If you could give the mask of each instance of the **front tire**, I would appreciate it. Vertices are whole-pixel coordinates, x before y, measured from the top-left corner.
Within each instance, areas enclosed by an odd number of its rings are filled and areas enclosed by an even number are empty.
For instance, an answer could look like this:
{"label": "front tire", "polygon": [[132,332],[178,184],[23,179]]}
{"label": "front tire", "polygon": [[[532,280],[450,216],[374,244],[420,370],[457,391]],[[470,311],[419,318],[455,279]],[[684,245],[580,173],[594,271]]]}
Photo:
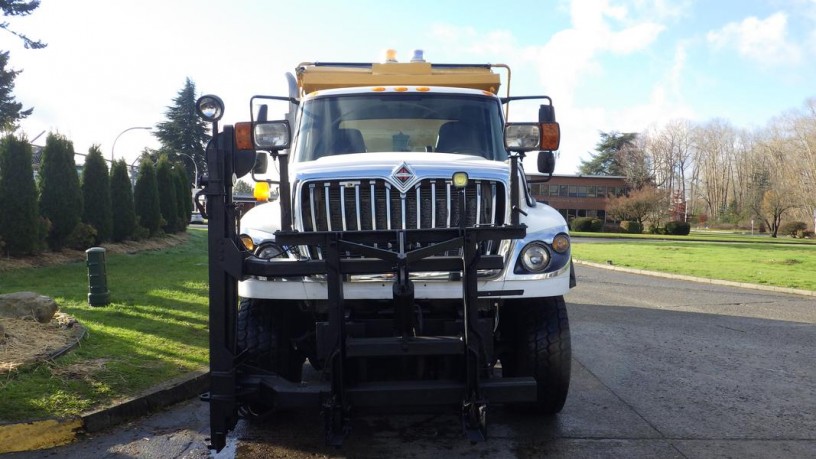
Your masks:
{"label": "front tire", "polygon": [[537,401],[522,407],[543,414],[555,414],[562,410],[568,394],[571,370],[571,342],[566,305],[562,296],[546,298],[525,299],[505,303],[503,312],[502,333],[505,342],[509,345],[502,361],[503,374],[510,377],[533,376],[537,383]]}
{"label": "front tire", "polygon": [[301,382],[303,364],[305,360],[305,355],[293,346],[293,339],[300,322],[296,305],[288,302],[274,302],[269,300],[241,299],[238,310],[236,341],[238,353],[246,352],[246,363],[262,369],[273,371],[285,379],[297,383]]}

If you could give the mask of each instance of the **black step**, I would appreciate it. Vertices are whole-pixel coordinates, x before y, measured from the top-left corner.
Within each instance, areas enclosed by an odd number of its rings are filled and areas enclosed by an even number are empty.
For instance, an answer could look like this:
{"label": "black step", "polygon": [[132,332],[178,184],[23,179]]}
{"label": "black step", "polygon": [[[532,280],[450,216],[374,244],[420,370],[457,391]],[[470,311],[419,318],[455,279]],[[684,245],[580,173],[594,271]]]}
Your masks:
{"label": "black step", "polygon": [[[433,381],[406,381],[361,383],[348,389],[348,393],[352,406],[369,407],[396,406],[461,404],[465,397],[465,386],[463,382],[444,380]],[[479,384],[483,396],[488,403],[507,403],[535,401],[537,396],[536,383],[532,377],[521,377],[519,378],[499,378],[482,380]]]}
{"label": "black step", "polygon": [[457,336],[418,336],[406,338],[396,337],[354,338],[350,337],[346,339],[346,357],[375,357],[398,356],[439,355],[451,355],[464,354],[464,345],[462,339]]}

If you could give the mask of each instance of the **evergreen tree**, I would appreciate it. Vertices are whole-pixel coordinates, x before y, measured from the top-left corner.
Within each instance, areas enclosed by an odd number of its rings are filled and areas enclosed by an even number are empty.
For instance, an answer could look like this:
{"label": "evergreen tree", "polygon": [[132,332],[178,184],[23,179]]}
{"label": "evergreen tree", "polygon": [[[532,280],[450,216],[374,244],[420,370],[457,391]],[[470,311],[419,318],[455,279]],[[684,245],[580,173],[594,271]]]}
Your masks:
{"label": "evergreen tree", "polygon": [[112,236],[112,227],[113,223],[111,197],[110,180],[106,163],[98,145],[92,145],[86,157],[82,175],[83,216],[82,221],[94,227],[97,233],[95,244],[110,240]]}
{"label": "evergreen tree", "polygon": [[156,177],[161,213],[164,223],[163,228],[165,232],[170,233],[177,232],[181,226],[178,220],[179,215],[178,210],[178,200],[174,176],[171,165],[167,156],[162,155],[159,160],[156,167]]}
{"label": "evergreen tree", "polygon": [[134,206],[139,225],[147,229],[150,236],[157,235],[162,225],[162,217],[155,168],[149,157],[143,157],[140,163],[139,172],[134,191]]}
{"label": "evergreen tree", "polygon": [[[32,13],[40,4],[40,0],[0,0],[0,9],[4,16],[26,16]],[[9,29],[9,22],[0,22],[0,28],[18,37],[23,41],[25,48],[30,49],[40,49],[46,47],[47,45],[38,40],[33,40],[26,36],[13,30]]]}
{"label": "evergreen tree", "polygon": [[178,219],[179,225],[178,229],[181,231],[185,231],[189,223],[193,206],[192,203],[191,189],[189,184],[189,180],[183,167],[176,165],[173,170],[173,174],[176,190],[176,194],[178,202]]}
{"label": "evergreen tree", "polygon": [[110,189],[110,193],[112,209],[112,241],[119,242],[128,239],[132,236],[136,223],[136,216],[134,208],[134,200],[132,186],[127,170],[127,164],[123,158],[114,162],[111,169]]}
{"label": "evergreen tree", "polygon": [[[23,111],[21,103],[17,102],[12,94],[14,87],[14,80],[21,71],[6,68],[9,62],[9,51],[0,52],[0,131],[13,131],[16,127],[19,120],[27,117],[33,112],[32,107]],[[0,10],[4,16],[25,16],[31,14],[39,5],[39,0],[26,1],[20,0],[0,0]],[[39,49],[47,46],[41,42],[33,40],[24,35],[10,29],[8,21],[0,21],[0,28],[18,37],[23,41],[25,48]]]}
{"label": "evergreen tree", "polygon": [[74,159],[74,150],[72,142],[60,134],[50,133],[47,138],[45,147],[42,153],[39,181],[40,200],[39,205],[41,215],[49,220],[51,225],[47,240],[49,247],[53,250],[61,250],[64,246],[68,237],[81,219],[83,208],[79,177]]}
{"label": "evergreen tree", "polygon": [[626,176],[626,171],[624,162],[626,159],[625,152],[629,149],[637,148],[635,143],[638,133],[624,133],[612,132],[610,133],[600,132],[601,139],[596,147],[596,152],[589,161],[582,160],[579,168],[579,172],[584,175],[619,176]]}
{"label": "evergreen tree", "polygon": [[21,71],[7,68],[9,60],[9,51],[0,52],[0,130],[5,131],[13,131],[16,126],[18,121],[25,118],[31,114],[33,110],[32,107],[23,111],[21,102],[16,102],[15,98],[12,93],[15,85],[14,81]]}
{"label": "evergreen tree", "polygon": [[[168,154],[170,158],[176,158],[179,153],[187,154],[199,165],[206,165],[205,149],[210,137],[207,123],[198,116],[195,107],[196,97],[195,85],[191,79],[187,78],[184,86],[173,101],[174,105],[167,107],[166,113],[167,121],[158,124],[154,134],[162,144],[161,151]],[[188,177],[192,177],[194,173],[193,165],[187,161],[184,166],[188,171]]]}
{"label": "evergreen tree", "polygon": [[0,237],[5,243],[5,249],[9,255],[26,255],[36,253],[41,247],[40,232],[35,230],[40,225],[37,201],[37,192],[33,175],[31,146],[26,140],[18,138],[12,135],[8,135],[0,141]]}

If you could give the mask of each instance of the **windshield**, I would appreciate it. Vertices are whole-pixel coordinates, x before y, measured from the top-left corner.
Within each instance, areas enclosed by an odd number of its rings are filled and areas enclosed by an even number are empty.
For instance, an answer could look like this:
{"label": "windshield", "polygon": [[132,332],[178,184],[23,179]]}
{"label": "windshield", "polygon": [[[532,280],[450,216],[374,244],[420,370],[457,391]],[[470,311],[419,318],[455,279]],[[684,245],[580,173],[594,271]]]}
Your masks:
{"label": "windshield", "polygon": [[442,152],[481,156],[493,160],[504,160],[508,157],[503,144],[502,122],[500,104],[493,98],[475,95],[427,93],[377,94],[343,95],[313,99],[302,105],[296,150],[297,161],[311,161],[325,156],[367,152]]}

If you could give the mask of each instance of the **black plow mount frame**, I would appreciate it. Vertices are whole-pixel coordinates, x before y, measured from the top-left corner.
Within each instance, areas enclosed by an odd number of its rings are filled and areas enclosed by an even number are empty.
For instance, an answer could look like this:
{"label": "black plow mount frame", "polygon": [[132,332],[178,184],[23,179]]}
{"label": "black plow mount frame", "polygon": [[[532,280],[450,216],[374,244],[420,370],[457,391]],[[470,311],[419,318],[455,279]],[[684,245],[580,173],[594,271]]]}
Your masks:
{"label": "black plow mount frame", "polygon": [[[205,188],[208,222],[211,391],[201,397],[210,403],[211,449],[220,450],[225,446],[227,434],[237,423],[239,406],[247,400],[272,400],[277,407],[323,407],[327,444],[340,446],[350,430],[351,407],[386,407],[400,405],[460,405],[463,428],[468,439],[473,442],[485,439],[487,403],[536,401],[536,381],[531,377],[485,379],[480,372],[486,365],[485,341],[490,339],[479,325],[477,298],[518,292],[478,292],[477,270],[502,269],[504,261],[500,255],[482,255],[478,248],[483,241],[524,238],[527,229],[513,217],[514,224],[497,227],[473,227],[343,232],[313,232],[279,231],[275,242],[288,247],[303,245],[320,247],[324,259],[299,261],[259,259],[237,246],[237,210],[232,198],[233,157],[236,153],[232,126],[225,126],[222,132],[215,135],[207,150],[209,178]],[[324,365],[330,375],[328,382],[295,384],[271,372],[243,365],[236,349],[237,295],[238,281],[249,276],[294,277],[324,275],[327,287],[328,322],[324,324],[324,341],[333,349]],[[448,271],[461,274],[463,297],[463,329],[458,336],[411,336],[409,330],[403,329],[402,336],[382,338],[353,338],[346,335],[343,282],[346,275],[390,272],[394,274],[393,299],[395,316],[410,314],[414,303],[414,291],[409,272]],[[463,355],[463,374],[459,381],[440,380],[397,381],[348,384],[345,376],[347,356],[440,355]],[[358,258],[344,258],[348,250],[363,256]],[[458,248],[462,256],[444,256]],[[518,196],[512,196],[513,204],[517,208]]]}

